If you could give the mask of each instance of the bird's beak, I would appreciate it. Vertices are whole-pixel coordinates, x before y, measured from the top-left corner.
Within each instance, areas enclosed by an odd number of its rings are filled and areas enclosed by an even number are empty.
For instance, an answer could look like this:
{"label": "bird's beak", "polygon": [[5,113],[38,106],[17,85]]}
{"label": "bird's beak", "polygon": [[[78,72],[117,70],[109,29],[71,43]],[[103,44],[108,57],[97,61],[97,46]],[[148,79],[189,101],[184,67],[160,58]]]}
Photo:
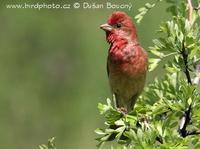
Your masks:
{"label": "bird's beak", "polygon": [[106,24],[99,25],[101,26],[99,27],[105,31],[112,31],[113,27],[110,25],[106,23]]}

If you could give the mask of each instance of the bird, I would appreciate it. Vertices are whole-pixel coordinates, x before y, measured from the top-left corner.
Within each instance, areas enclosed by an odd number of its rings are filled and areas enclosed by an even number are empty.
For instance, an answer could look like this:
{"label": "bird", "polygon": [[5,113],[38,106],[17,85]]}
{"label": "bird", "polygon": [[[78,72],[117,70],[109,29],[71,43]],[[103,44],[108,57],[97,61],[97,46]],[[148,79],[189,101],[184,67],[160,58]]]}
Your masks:
{"label": "bird", "polygon": [[147,53],[141,46],[139,42],[135,25],[132,20],[130,16],[128,16],[125,12],[121,11],[114,11],[108,18],[107,23],[100,25],[100,29],[104,30],[106,34],[106,39],[110,46],[108,50],[107,63],[107,71],[109,82],[110,88],[113,95],[115,96],[117,109],[122,112],[126,114],[133,110],[138,97],[142,92],[145,85],[147,71],[148,69],[148,57]]}

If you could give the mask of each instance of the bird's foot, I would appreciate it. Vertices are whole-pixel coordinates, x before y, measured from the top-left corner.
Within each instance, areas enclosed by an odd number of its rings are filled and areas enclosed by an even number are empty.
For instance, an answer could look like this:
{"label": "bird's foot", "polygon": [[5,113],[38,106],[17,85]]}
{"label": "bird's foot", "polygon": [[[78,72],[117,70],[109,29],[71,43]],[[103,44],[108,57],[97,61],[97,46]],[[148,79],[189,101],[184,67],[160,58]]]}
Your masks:
{"label": "bird's foot", "polygon": [[128,112],[126,108],[122,107],[118,108],[117,107],[117,111],[123,114],[124,115],[128,114]]}

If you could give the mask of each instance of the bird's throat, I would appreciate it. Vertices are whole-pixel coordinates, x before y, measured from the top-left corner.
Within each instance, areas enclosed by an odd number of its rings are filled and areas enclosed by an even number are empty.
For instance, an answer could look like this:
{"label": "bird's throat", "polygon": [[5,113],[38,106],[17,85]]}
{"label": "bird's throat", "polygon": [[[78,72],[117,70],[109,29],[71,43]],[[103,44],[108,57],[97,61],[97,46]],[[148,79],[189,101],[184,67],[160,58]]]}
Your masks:
{"label": "bird's throat", "polygon": [[112,53],[116,51],[114,50],[119,50],[124,48],[126,45],[127,43],[128,45],[128,40],[124,38],[121,38],[115,34],[111,33],[107,33],[106,37],[107,35],[107,42],[110,44],[109,53]]}

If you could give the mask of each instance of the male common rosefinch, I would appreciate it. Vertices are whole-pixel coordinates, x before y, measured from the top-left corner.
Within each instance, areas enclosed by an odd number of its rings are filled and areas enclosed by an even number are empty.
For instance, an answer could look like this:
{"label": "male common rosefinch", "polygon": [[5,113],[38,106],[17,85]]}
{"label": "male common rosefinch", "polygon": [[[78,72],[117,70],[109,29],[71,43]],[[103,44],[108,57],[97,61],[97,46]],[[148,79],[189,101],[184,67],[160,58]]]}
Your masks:
{"label": "male common rosefinch", "polygon": [[146,53],[139,43],[137,37],[136,28],[131,19],[125,12],[117,11],[112,13],[108,19],[107,23],[100,26],[106,33],[106,37],[107,41],[110,45],[108,52],[107,65],[107,69],[110,87],[113,94],[115,95],[117,107],[125,113],[130,112],[133,108],[136,101],[138,97],[141,93],[144,87],[145,83],[147,69],[148,63],[148,57]]}

